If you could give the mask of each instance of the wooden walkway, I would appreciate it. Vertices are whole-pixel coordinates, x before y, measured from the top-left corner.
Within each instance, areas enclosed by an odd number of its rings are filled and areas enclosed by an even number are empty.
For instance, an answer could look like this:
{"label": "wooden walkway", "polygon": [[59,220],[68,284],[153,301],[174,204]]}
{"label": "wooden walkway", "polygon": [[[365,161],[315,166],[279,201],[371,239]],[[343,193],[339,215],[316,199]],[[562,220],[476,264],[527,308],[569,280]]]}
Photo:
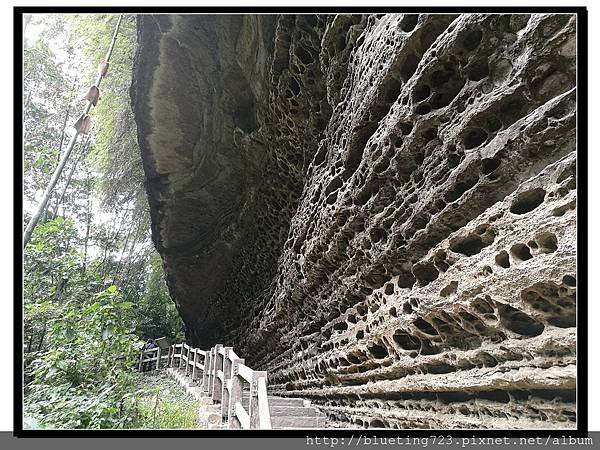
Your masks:
{"label": "wooden walkway", "polygon": [[256,371],[245,365],[243,359],[238,357],[231,347],[215,346],[208,350],[194,348],[184,343],[171,345],[166,355],[161,355],[160,347],[143,350],[140,356],[140,372],[146,365],[156,369],[164,368],[192,395],[201,402],[205,411],[208,428],[235,429],[288,429],[325,428],[326,418],[307,401],[300,398],[277,397],[268,395],[268,379],[266,371]]}

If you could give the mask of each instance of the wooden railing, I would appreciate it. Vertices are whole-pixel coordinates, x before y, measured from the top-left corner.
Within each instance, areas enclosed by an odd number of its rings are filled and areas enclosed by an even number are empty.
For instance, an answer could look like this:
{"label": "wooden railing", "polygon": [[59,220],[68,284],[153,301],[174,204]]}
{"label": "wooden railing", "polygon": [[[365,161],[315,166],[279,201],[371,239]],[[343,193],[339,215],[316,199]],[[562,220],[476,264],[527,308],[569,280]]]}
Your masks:
{"label": "wooden railing", "polygon": [[267,371],[254,371],[244,364],[244,359],[238,357],[231,347],[224,347],[220,344],[216,345],[209,350],[201,350],[182,343],[169,346],[168,355],[160,357],[160,349],[143,350],[140,360],[140,371],[144,362],[155,362],[157,369],[161,367],[164,359],[168,367],[181,369],[195,383],[214,401],[221,404],[221,414],[223,423],[227,423],[229,429],[272,429],[267,393]]}
{"label": "wooden railing", "polygon": [[151,368],[153,364],[155,370],[159,369],[162,365],[161,360],[163,360],[167,357],[163,356],[161,358],[161,351],[160,347],[156,347],[151,349],[143,349],[140,354],[139,371],[143,370],[144,365],[149,365]]}

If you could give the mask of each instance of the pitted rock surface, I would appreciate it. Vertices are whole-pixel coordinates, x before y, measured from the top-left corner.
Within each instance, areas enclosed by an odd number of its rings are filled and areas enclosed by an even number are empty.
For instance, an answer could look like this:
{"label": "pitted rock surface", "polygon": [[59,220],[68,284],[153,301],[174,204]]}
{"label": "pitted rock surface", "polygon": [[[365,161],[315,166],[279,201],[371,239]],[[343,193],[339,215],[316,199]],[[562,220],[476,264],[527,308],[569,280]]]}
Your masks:
{"label": "pitted rock surface", "polygon": [[269,383],[275,394],[307,398],[333,421],[361,427],[418,428],[570,428],[575,427],[576,345],[576,165],[575,17],[570,15],[390,14],[366,16],[163,16],[141,15],[138,20],[138,45],[132,93],[153,221],[153,239],[163,258],[170,291],[185,322],[189,341],[205,348],[217,342],[237,347],[251,366],[269,371]]}

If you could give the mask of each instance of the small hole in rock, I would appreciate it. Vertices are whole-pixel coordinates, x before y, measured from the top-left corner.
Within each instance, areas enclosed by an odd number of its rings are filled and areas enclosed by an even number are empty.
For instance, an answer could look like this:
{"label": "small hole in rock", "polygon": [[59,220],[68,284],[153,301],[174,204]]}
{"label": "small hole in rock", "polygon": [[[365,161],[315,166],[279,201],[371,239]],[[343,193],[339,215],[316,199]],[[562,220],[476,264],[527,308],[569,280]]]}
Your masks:
{"label": "small hole in rock", "polygon": [[428,98],[431,92],[429,86],[425,85],[416,88],[413,94],[413,97],[416,102],[419,102]]}
{"label": "small hole in rock", "polygon": [[406,81],[412,77],[416,70],[421,59],[414,54],[409,54],[406,58],[401,68],[400,73],[403,81]]}
{"label": "small hole in rock", "polygon": [[308,65],[314,62],[314,58],[312,56],[307,50],[302,47],[297,47],[295,50],[296,56],[301,60],[303,64]]}
{"label": "small hole in rock", "polygon": [[435,109],[443,108],[444,107],[449,105],[455,97],[449,93],[445,92],[440,92],[442,93],[437,93],[432,97],[431,102],[431,106]]}
{"label": "small hole in rock", "polygon": [[415,110],[415,113],[420,115],[424,115],[430,112],[431,110],[431,106],[425,103],[417,106]]}
{"label": "small hole in rock", "polygon": [[433,72],[431,76],[431,81],[433,85],[433,86],[438,87],[449,81],[452,76],[452,72],[448,71],[440,70],[436,70],[438,71]]}
{"label": "small hole in rock", "polygon": [[504,304],[499,306],[500,320],[503,326],[512,331],[518,334],[531,337],[540,335],[544,330],[544,325],[536,321],[526,314],[508,305]]}
{"label": "small hole in rock", "polygon": [[468,74],[468,78],[473,81],[479,81],[488,76],[489,70],[487,58],[483,59],[475,61],[469,70]]}
{"label": "small hole in rock", "polygon": [[494,232],[490,230],[487,234],[482,237],[476,234],[470,234],[464,237],[453,239],[450,244],[450,250],[456,253],[460,253],[466,256],[472,256],[480,253],[482,249],[490,245],[493,241],[495,236]]}
{"label": "small hole in rock", "polygon": [[481,41],[482,37],[482,32],[478,30],[473,30],[465,34],[463,41],[463,45],[466,50],[471,51],[478,47]]}
{"label": "small hole in rock", "polygon": [[494,158],[484,158],[482,161],[482,173],[487,175],[493,172],[499,167],[501,162],[500,159]]}
{"label": "small hole in rock", "polygon": [[405,332],[401,330],[397,330],[393,336],[392,335],[393,340],[397,343],[399,347],[405,350],[416,350],[420,349],[421,345],[418,339],[411,336]]}
{"label": "small hole in rock", "polygon": [[485,125],[488,131],[493,133],[497,131],[502,127],[502,123],[496,116],[492,116],[487,120]]}
{"label": "small hole in rock", "polygon": [[503,250],[504,251],[502,251],[496,255],[495,260],[496,264],[504,268],[508,268],[510,267],[509,256],[507,252]]}
{"label": "small hole in rock", "polygon": [[300,91],[300,87],[297,81],[292,77],[290,77],[289,80],[289,86],[294,95],[299,95]]}
{"label": "small hole in rock", "polygon": [[343,331],[348,329],[348,326],[346,322],[337,322],[333,327],[334,329],[339,331]]}
{"label": "small hole in rock", "polygon": [[415,276],[410,272],[403,272],[399,274],[397,283],[398,287],[403,288],[412,288],[416,280]]}
{"label": "small hole in rock", "polygon": [[394,285],[391,283],[387,283],[385,286],[385,293],[386,295],[390,295],[394,294]]}
{"label": "small hole in rock", "polygon": [[419,282],[422,287],[437,279],[439,275],[438,271],[432,263],[428,261],[413,265],[413,274]]}
{"label": "small hole in rock", "polygon": [[413,323],[416,327],[424,333],[430,335],[437,335],[439,334],[435,328],[428,322],[421,318],[417,318]]}
{"label": "small hole in rock", "polygon": [[512,246],[510,250],[511,254],[513,254],[514,257],[519,260],[524,261],[528,260],[532,258],[529,247],[526,245],[521,243],[517,243]]}
{"label": "small hole in rock", "polygon": [[454,293],[456,293],[458,285],[458,281],[453,280],[455,281],[452,281],[445,287],[440,291],[440,296],[443,297],[447,297]]}
{"label": "small hole in rock", "polygon": [[558,248],[558,243],[556,235],[549,232],[545,232],[538,235],[535,239],[539,246],[541,253],[550,253],[555,252]]}
{"label": "small hole in rock", "polygon": [[429,128],[423,132],[423,133],[424,142],[426,143],[436,138],[437,136],[437,129],[435,128]]}
{"label": "small hole in rock", "polygon": [[387,240],[387,232],[384,230],[380,228],[374,228],[369,231],[371,241],[376,243]]}
{"label": "small hole in rock", "polygon": [[413,30],[416,26],[418,22],[419,15],[417,14],[406,14],[402,19],[399,25],[400,25],[401,30],[405,32],[409,32]]}
{"label": "small hole in rock", "polygon": [[465,137],[464,144],[466,149],[470,149],[478,147],[486,141],[487,137],[487,133],[484,129],[480,128],[474,128],[467,133]]}
{"label": "small hole in rock", "polygon": [[525,214],[533,210],[539,206],[544,200],[546,192],[543,188],[537,188],[520,194],[514,199],[510,207],[510,211],[515,214]]}
{"label": "small hole in rock", "polygon": [[403,122],[399,124],[399,125],[402,135],[406,135],[405,136],[410,134],[413,128],[413,124],[411,123]]}
{"label": "small hole in rock", "polygon": [[385,347],[381,345],[375,344],[375,345],[368,347],[369,352],[377,359],[381,359],[386,357],[388,356],[388,352],[386,348]]}

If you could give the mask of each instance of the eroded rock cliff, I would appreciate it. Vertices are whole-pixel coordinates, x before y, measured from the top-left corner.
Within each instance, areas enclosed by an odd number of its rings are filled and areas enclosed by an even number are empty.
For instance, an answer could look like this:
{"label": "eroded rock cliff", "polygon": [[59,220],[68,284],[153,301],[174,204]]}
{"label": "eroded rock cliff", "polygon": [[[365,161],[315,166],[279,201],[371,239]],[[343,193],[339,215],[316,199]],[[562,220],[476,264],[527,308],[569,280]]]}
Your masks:
{"label": "eroded rock cliff", "polygon": [[453,427],[530,428],[575,426],[576,347],[576,165],[575,16],[565,15],[419,15],[392,14],[373,16],[196,16],[139,16],[137,53],[132,93],[153,221],[153,239],[164,260],[169,288],[194,343],[206,347],[217,342],[235,346],[251,365],[269,370],[272,389],[313,399],[333,420],[364,426],[448,428]]}

